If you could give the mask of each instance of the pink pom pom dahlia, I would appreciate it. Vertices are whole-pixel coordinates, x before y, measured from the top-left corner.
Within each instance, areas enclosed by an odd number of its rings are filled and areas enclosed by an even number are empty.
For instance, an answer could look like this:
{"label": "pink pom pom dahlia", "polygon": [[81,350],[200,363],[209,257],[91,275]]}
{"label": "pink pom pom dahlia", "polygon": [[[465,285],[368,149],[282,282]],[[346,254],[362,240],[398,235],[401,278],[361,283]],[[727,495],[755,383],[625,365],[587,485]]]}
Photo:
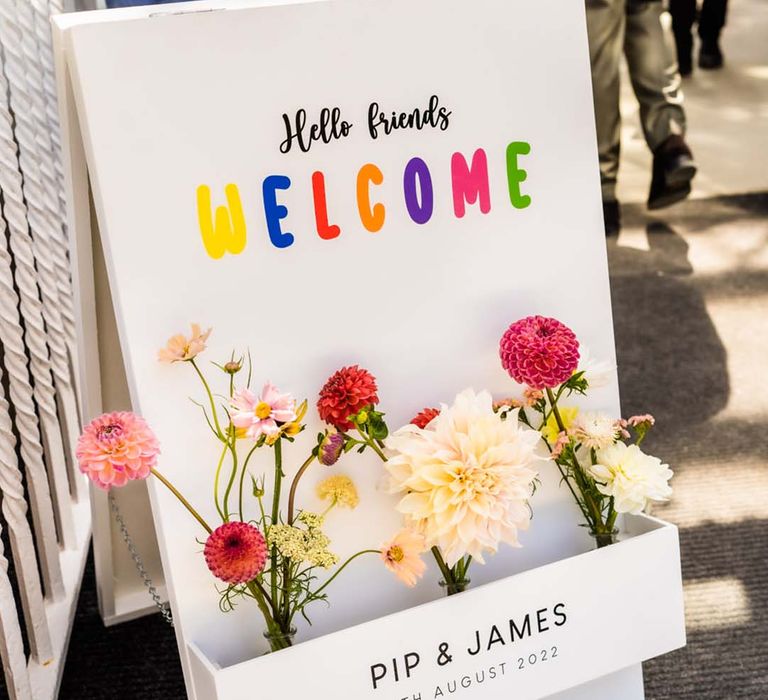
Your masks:
{"label": "pink pom pom dahlia", "polygon": [[579,359],[579,343],[574,333],[566,326],[555,319],[538,316],[530,316],[513,323],[502,336],[500,344],[500,354],[503,367],[516,382],[527,385],[534,389],[552,388],[566,381],[577,368]]}
{"label": "pink pom pom dahlia", "polygon": [[365,407],[379,403],[376,380],[371,373],[357,365],[353,365],[339,370],[330,377],[320,391],[317,407],[322,420],[332,425],[342,432],[351,429],[353,425],[349,418]]}
{"label": "pink pom pom dahlia", "polygon": [[147,478],[157,462],[157,457],[160,451],[159,442],[144,419],[130,412],[115,412],[100,416],[87,425],[78,440],[76,454],[80,469],[99,487],[106,490],[113,486],[118,487],[125,485],[128,481]]}
{"label": "pink pom pom dahlia", "polygon": [[265,538],[255,526],[242,522],[236,521],[222,524],[209,535],[204,548],[204,555],[209,570],[219,579],[231,584],[247,583],[263,571],[267,557],[267,548]]}

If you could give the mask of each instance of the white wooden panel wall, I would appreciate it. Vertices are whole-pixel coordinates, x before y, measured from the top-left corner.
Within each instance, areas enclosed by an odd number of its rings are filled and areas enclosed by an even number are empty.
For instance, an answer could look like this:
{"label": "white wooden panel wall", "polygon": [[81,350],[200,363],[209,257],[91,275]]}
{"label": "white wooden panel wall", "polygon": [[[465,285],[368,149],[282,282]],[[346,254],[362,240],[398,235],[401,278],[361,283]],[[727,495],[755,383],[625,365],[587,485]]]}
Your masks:
{"label": "white wooden panel wall", "polygon": [[[49,15],[61,11],[60,0],[0,0],[0,329],[0,509],[11,552],[0,546],[0,647],[7,693],[12,699],[54,698],[58,689],[90,535],[90,518],[86,485],[75,464],[74,447],[80,426],[75,375],[75,321],[65,219],[64,186]],[[9,574],[9,555],[14,567]]]}

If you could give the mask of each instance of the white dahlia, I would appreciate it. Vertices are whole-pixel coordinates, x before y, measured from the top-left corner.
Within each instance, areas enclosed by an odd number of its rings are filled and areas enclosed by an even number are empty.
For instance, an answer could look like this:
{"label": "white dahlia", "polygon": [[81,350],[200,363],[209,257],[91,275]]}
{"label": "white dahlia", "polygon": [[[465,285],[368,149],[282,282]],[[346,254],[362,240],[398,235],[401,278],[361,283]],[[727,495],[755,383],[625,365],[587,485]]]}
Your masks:
{"label": "white dahlia", "polygon": [[398,507],[409,525],[425,537],[427,547],[439,546],[446,563],[451,566],[467,553],[483,563],[483,552],[495,552],[502,541],[518,547],[518,531],[528,528],[530,513],[527,505],[537,473],[532,465],[539,459],[534,452],[540,440],[539,433],[520,424],[515,410],[504,421],[494,412],[491,394],[484,391],[477,394],[470,388],[458,395],[451,406],[442,406],[439,414],[424,430],[410,424],[395,432],[386,443],[392,454],[386,465],[390,478],[390,492],[402,494]]}
{"label": "white dahlia", "polygon": [[609,385],[613,382],[616,375],[616,368],[615,364],[593,357],[589,348],[585,345],[581,344],[579,349],[580,355],[579,365],[577,371],[583,371],[585,380],[587,380],[589,389],[598,389]]}
{"label": "white dahlia", "polygon": [[588,467],[588,471],[598,484],[599,491],[605,495],[613,497],[616,511],[623,513],[639,513],[645,509],[650,501],[666,501],[671,497],[672,490],[668,483],[673,474],[668,465],[664,464],[657,458],[643,453],[637,445],[628,445],[622,442],[598,451],[596,463]]}

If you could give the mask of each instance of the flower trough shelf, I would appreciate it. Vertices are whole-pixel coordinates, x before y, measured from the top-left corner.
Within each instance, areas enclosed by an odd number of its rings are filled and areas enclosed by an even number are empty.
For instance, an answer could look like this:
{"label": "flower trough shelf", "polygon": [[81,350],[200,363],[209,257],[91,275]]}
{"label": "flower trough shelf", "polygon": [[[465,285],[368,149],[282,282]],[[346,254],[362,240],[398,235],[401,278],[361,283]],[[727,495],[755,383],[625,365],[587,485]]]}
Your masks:
{"label": "flower trough shelf", "polygon": [[[685,645],[684,611],[677,527],[654,518],[641,515],[624,517],[624,538],[614,545],[554,562],[477,588],[299,644],[291,648],[223,668],[209,659],[194,641],[188,644],[196,696],[208,700],[251,700],[256,686],[265,695],[280,691],[287,700],[312,697],[364,700],[423,700],[448,697],[518,700],[541,698],[573,688]],[[292,679],[287,696],[285,678]],[[604,700],[600,695],[591,694],[592,700]]]}

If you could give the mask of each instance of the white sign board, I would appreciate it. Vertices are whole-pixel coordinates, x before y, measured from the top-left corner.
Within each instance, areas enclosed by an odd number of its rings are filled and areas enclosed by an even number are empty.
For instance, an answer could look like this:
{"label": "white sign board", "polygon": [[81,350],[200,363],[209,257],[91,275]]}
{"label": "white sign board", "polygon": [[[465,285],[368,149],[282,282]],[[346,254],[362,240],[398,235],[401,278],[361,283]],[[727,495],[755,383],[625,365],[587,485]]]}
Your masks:
{"label": "white sign board", "polygon": [[[528,314],[553,315],[572,327],[593,356],[613,362],[614,351],[583,5],[566,0],[336,0],[296,5],[250,7],[251,3],[200,3],[86,16],[67,25],[63,42],[77,104],[133,405],[153,426],[163,445],[162,470],[212,522],[216,520],[211,486],[218,452],[193,402],[201,393],[188,367],[158,364],[157,349],[192,321],[214,327],[206,357],[219,362],[250,347],[256,384],[269,380],[313,404],[324,378],[342,365],[359,363],[375,373],[390,426],[405,424],[421,407],[450,401],[464,387],[488,388],[500,397],[516,391],[497,359],[498,340],[509,323]],[[265,649],[259,612],[244,604],[225,616],[200,550],[198,525],[160,485],[149,482],[153,508],[185,671],[189,674],[188,643],[221,668],[246,660]],[[545,468],[533,505],[535,516],[519,550],[506,549],[472,572],[473,587],[590,549],[576,509],[554,472]],[[310,610],[314,626],[299,628],[299,639],[315,638],[440,597],[435,570],[415,590],[405,589],[372,558],[352,567],[329,588],[331,606]],[[337,513],[327,524],[334,548],[341,556],[379,544],[399,527],[393,500],[378,489],[382,465],[367,457],[347,457],[337,466],[354,477],[362,498],[358,511]],[[289,474],[298,467],[320,425],[313,411],[310,428],[287,452]],[[235,233],[224,240],[209,231],[217,207],[228,206]],[[592,396],[595,405],[618,414],[616,379]],[[299,499],[308,508],[319,508],[312,485],[328,473],[317,470],[303,481]],[[625,680],[625,698],[642,696],[640,675],[631,670]],[[253,473],[271,472],[269,463],[254,463]]]}

